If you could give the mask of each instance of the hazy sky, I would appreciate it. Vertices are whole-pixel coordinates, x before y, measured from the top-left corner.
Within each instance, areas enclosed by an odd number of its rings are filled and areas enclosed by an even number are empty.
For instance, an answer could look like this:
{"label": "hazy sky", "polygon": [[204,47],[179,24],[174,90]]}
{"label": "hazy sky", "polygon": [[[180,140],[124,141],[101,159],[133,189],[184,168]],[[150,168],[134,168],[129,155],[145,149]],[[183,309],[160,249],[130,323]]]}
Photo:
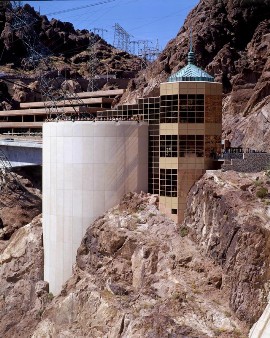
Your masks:
{"label": "hazy sky", "polygon": [[[114,26],[116,22],[123,27],[129,34],[133,35],[132,40],[152,40],[155,47],[158,38],[160,47],[164,48],[168,41],[176,36],[190,10],[195,7],[200,0],[81,0],[77,1],[71,0],[54,0],[50,1],[22,1],[28,3],[32,6],[43,15],[48,14],[48,19],[56,18],[62,21],[67,21],[73,23],[75,29],[85,29],[102,28],[109,31],[104,33],[104,39],[112,44],[114,36]],[[64,13],[55,13],[61,11],[70,10]]]}

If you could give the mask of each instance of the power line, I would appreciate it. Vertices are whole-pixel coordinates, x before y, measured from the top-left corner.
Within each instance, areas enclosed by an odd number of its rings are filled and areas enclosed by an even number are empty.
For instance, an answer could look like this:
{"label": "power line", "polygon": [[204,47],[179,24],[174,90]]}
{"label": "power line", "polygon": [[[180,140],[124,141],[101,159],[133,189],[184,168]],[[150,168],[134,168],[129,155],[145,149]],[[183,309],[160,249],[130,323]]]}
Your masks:
{"label": "power line", "polygon": [[57,14],[61,14],[77,10],[87,8],[96,6],[105,4],[117,1],[115,0],[103,0],[105,1],[101,1],[97,3],[87,5],[73,8],[59,11],[51,13],[46,14],[44,15],[49,16]]}
{"label": "power line", "polygon": [[[51,77],[50,71],[46,74],[44,73],[45,69],[51,69],[51,66],[49,62],[49,57],[50,53],[44,47],[41,42],[37,43],[37,38],[36,33],[22,28],[28,25],[29,13],[25,14],[25,10],[20,7],[16,7],[16,3],[12,10],[12,20],[11,25],[14,30],[20,29],[21,38],[27,49],[30,56],[28,60],[28,67],[35,68],[39,63],[40,69],[39,83],[41,94],[45,98],[44,103],[45,108],[49,117],[55,115],[59,118],[64,118],[65,113],[63,107],[59,107],[57,103],[60,100],[71,102],[72,101],[76,101],[76,106],[84,106],[83,102],[75,92],[68,92],[61,85],[62,78],[61,78],[61,73],[58,69],[58,78]],[[75,113],[80,113],[73,105],[72,107]]]}

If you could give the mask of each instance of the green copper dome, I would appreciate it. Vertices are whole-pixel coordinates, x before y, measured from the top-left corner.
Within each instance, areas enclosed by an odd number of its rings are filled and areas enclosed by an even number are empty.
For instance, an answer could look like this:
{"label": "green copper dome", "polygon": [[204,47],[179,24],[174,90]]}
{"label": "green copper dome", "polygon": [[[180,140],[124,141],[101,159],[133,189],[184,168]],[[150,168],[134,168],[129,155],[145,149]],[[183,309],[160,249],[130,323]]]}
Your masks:
{"label": "green copper dome", "polygon": [[214,82],[214,77],[213,77],[195,65],[194,62],[195,57],[193,52],[191,49],[188,55],[188,65],[187,65],[183,68],[168,78],[168,82],[192,81],[203,81]]}

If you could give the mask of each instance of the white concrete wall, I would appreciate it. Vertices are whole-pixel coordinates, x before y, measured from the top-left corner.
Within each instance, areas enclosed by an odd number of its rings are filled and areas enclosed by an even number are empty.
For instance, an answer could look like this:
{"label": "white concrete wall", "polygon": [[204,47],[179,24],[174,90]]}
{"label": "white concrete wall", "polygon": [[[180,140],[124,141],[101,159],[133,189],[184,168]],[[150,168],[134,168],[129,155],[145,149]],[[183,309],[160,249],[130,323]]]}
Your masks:
{"label": "white concrete wall", "polygon": [[249,333],[249,338],[269,338],[270,336],[270,304],[269,302],[263,313],[259,319],[252,327]]}
{"label": "white concrete wall", "polygon": [[80,121],[76,122],[51,122],[43,124],[43,222],[44,244],[44,267],[45,279],[50,283],[50,291],[56,295],[61,289],[62,284],[71,276],[72,266],[75,261],[76,253],[87,228],[94,220],[108,209],[117,204],[124,194],[131,191],[147,191],[148,183],[148,126],[145,122],[139,123],[134,121],[112,122],[97,122]]}

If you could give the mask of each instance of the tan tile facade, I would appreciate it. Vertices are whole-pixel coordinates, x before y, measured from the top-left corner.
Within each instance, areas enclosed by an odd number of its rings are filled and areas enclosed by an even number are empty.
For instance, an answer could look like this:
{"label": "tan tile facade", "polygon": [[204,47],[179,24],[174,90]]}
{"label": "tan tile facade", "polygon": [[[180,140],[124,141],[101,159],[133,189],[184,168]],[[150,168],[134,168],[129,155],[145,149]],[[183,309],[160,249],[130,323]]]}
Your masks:
{"label": "tan tile facade", "polygon": [[107,118],[116,117],[124,119],[140,115],[144,121],[148,121],[149,131],[148,158],[149,165],[148,170],[149,183],[147,192],[159,194],[160,198],[160,210],[172,218],[176,223],[183,220],[186,207],[187,194],[192,186],[204,173],[208,169],[212,168],[213,160],[213,154],[221,152],[222,116],[222,84],[213,82],[191,81],[183,81],[181,82],[168,82],[160,84],[160,97],[140,98],[137,104],[119,106],[114,110],[100,113],[100,117],[104,116]]}
{"label": "tan tile facade", "polygon": [[220,153],[221,147],[222,119],[222,84],[213,82],[182,82],[168,83],[162,83],[160,87],[160,157],[159,161],[160,177],[159,187],[160,201],[160,210],[169,216],[175,221],[179,223],[183,221],[187,200],[187,195],[190,189],[194,184],[204,173],[208,169],[212,168],[214,154]]}

